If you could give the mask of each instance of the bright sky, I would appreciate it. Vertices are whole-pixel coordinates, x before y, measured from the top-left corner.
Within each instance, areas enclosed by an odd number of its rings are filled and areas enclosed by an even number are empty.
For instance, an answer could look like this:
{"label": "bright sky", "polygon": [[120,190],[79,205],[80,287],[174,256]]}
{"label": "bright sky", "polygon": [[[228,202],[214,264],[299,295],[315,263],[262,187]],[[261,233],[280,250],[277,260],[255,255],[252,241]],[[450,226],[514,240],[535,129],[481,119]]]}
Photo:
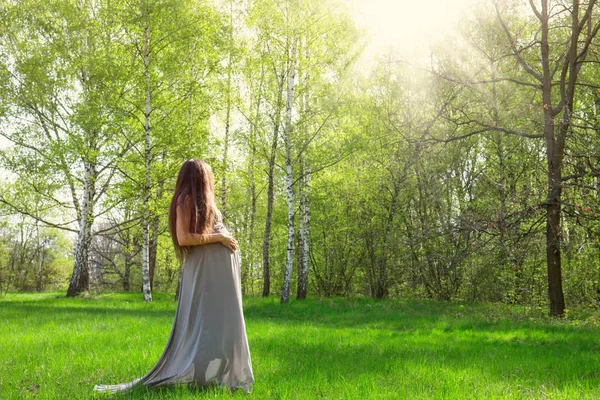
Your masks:
{"label": "bright sky", "polygon": [[359,27],[369,30],[371,41],[364,56],[370,57],[381,52],[392,46],[398,48],[404,58],[414,61],[426,55],[430,45],[455,30],[455,26],[462,15],[468,14],[470,9],[481,0],[348,0],[354,10],[354,17]]}

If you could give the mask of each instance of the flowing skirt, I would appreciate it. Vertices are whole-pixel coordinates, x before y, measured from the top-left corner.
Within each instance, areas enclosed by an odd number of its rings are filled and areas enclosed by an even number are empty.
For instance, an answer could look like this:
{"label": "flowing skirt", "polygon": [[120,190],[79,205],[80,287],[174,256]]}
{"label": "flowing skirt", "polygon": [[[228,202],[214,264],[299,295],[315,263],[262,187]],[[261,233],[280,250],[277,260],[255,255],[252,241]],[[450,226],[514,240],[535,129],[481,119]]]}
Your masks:
{"label": "flowing skirt", "polygon": [[142,384],[147,387],[180,384],[194,384],[200,387],[213,385],[250,392],[254,381],[242,307],[240,264],[238,251],[234,253],[219,243],[191,247],[185,259],[179,298],[175,318],[170,335],[163,353],[154,367],[144,376],[127,383],[112,385],[96,385],[93,390],[101,392],[124,392]]}

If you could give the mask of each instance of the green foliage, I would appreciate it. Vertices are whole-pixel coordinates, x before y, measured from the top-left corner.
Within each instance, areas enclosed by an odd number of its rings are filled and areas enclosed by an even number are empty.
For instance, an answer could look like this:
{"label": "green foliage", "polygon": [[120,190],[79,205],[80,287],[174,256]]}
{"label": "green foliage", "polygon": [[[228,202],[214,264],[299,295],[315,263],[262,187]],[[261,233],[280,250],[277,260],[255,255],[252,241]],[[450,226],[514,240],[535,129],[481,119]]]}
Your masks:
{"label": "green foliage", "polygon": [[9,291],[38,291],[64,289],[71,270],[72,258],[70,252],[72,243],[63,233],[53,228],[42,228],[29,218],[22,218],[18,223],[14,224],[3,223],[0,227],[0,298]]}
{"label": "green foliage", "polygon": [[[533,306],[547,305],[545,216],[547,175],[545,142],[542,138],[544,107],[538,81],[522,69],[512,53],[515,44],[524,61],[540,69],[536,40],[538,22],[521,0],[497,2],[507,28],[515,37],[511,43],[493,8],[479,8],[465,20],[460,33],[433,47],[428,72],[406,65],[393,50],[379,55],[368,68],[357,61],[368,39],[357,27],[346,4],[338,0],[317,1],[229,0],[216,4],[201,1],[149,0],[141,2],[60,0],[51,3],[29,0],[0,7],[0,132],[10,143],[0,151],[0,166],[11,173],[0,185],[0,199],[10,220],[26,215],[45,225],[77,232],[85,167],[97,170],[91,266],[94,290],[138,290],[141,280],[142,212],[148,208],[154,245],[155,288],[171,292],[177,285],[179,269],[171,248],[167,212],[178,168],[186,158],[202,158],[214,166],[218,204],[226,210],[226,224],[241,243],[243,293],[256,294],[262,291],[269,169],[273,155],[274,196],[270,247],[272,291],[279,290],[287,249],[286,171],[282,139],[287,80],[293,62],[297,72],[292,103],[291,148],[296,200],[306,193],[311,212],[309,294],[323,296],[359,296],[484,301]],[[584,63],[581,70],[563,166],[562,221],[563,280],[568,305],[600,306],[600,155],[600,96],[596,63]],[[562,9],[551,22],[550,45],[560,49],[569,34],[568,9]],[[0,249],[0,270],[7,272],[11,251],[7,240]],[[144,151],[148,120],[151,132],[149,154]],[[301,207],[295,206],[296,228],[300,228]],[[551,94],[556,101],[560,96],[558,84]],[[297,242],[294,263],[297,268],[300,251]],[[291,57],[293,39],[297,38],[295,58]],[[150,50],[143,52],[147,30]],[[150,200],[143,202],[147,183]],[[225,158],[225,130],[229,132]]]}

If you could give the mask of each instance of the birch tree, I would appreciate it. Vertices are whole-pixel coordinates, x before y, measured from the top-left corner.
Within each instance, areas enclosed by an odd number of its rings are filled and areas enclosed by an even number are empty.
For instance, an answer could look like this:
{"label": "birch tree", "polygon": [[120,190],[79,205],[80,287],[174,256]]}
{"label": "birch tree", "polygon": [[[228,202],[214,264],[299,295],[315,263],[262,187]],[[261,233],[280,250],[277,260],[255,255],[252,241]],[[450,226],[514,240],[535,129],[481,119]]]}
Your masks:
{"label": "birch tree", "polygon": [[[41,194],[53,200],[57,209],[70,211],[75,218],[66,222],[48,219],[40,221],[47,225],[76,232],[75,262],[67,296],[74,296],[89,289],[89,250],[95,217],[107,211],[97,207],[114,177],[116,161],[127,151],[127,144],[119,140],[117,115],[127,80],[127,71],[121,68],[122,52],[113,41],[119,35],[110,17],[111,10],[93,2],[73,2],[64,0],[51,5],[42,2],[30,1],[3,7],[1,44],[4,57],[2,69],[11,75],[4,98],[11,111],[4,116],[2,133],[16,150],[14,157],[25,157],[35,154],[44,166],[44,175],[34,176],[24,169],[19,172],[20,180],[28,183],[29,190],[38,190],[37,180],[43,182],[50,178],[56,178],[58,185],[46,187]],[[18,212],[34,215],[26,206],[5,197],[1,200]],[[45,21],[50,17],[57,23],[48,25]],[[13,158],[12,165],[21,163]],[[71,201],[65,202],[66,195]]]}
{"label": "birch tree", "polygon": [[259,171],[259,139],[264,128],[264,118],[262,111],[264,95],[266,64],[247,56],[244,67],[244,80],[249,82],[249,95],[247,99],[247,106],[239,105],[238,108],[244,108],[241,112],[247,121],[247,135],[242,135],[242,142],[248,152],[246,160],[246,195],[244,201],[245,214],[243,231],[246,237],[246,251],[242,253],[243,264],[242,269],[242,289],[246,292],[249,285],[252,295],[254,291],[254,269],[256,256],[254,250],[256,234],[257,208],[260,194],[257,188],[257,171]]}
{"label": "birch tree", "polygon": [[[297,289],[296,299],[305,299],[308,291],[308,277],[310,257],[310,205],[309,196],[311,172],[308,151],[306,150],[299,156],[300,164],[300,183],[299,187],[300,199],[300,216],[299,233],[300,253],[298,270]],[[306,89],[302,99],[303,114],[307,115],[310,111],[309,104],[310,99],[309,92],[309,73],[305,72]],[[304,138],[305,142],[309,143],[310,137],[310,124],[306,124],[304,128]],[[308,51],[306,51],[306,58],[308,58]]]}
{"label": "birch tree", "polygon": [[237,72],[236,66],[239,56],[237,32],[240,28],[240,16],[242,12],[239,5],[233,0],[229,0],[224,6],[223,12],[227,17],[227,33],[226,41],[227,53],[225,71],[225,84],[223,90],[224,91],[225,113],[223,145],[221,164],[221,186],[220,201],[221,205],[220,209],[224,221],[227,217],[227,176],[229,168],[229,157],[231,137],[232,115],[234,105],[233,80],[233,75]]}
{"label": "birch tree", "polygon": [[[264,128],[264,132],[272,132],[261,141],[265,148],[262,153],[267,163],[266,177],[267,181],[267,187],[266,212],[262,251],[263,261],[263,286],[262,297],[268,297],[271,292],[271,270],[270,259],[272,224],[275,195],[275,170],[277,154],[280,139],[284,101],[284,91],[287,73],[286,67],[285,46],[279,39],[279,31],[284,25],[283,17],[278,6],[274,1],[260,1],[250,2],[247,20],[249,28],[255,32],[257,37],[254,45],[258,59],[256,65],[264,64],[265,78],[265,87],[260,91],[261,104],[268,116],[269,123]],[[253,124],[258,127],[256,119]]]}
{"label": "birch tree", "polygon": [[288,208],[287,221],[288,233],[286,259],[283,281],[283,285],[281,299],[281,303],[288,303],[289,299],[294,251],[294,237],[295,233],[294,216],[295,212],[294,205],[294,176],[292,162],[292,112],[294,96],[294,89],[296,73],[296,54],[297,38],[295,29],[293,29],[290,52],[288,78],[286,100],[286,109],[285,132],[284,140],[285,144],[286,189]]}
{"label": "birch tree", "polygon": [[[140,212],[142,231],[141,269],[145,301],[151,301],[151,289],[156,267],[157,247],[160,226],[159,209],[167,208],[165,197],[165,183],[174,179],[182,155],[198,157],[197,150],[205,143],[204,132],[194,127],[198,120],[206,121],[209,108],[207,102],[201,105],[202,109],[195,109],[204,98],[207,76],[215,71],[220,47],[219,27],[220,21],[212,7],[196,3],[167,0],[147,0],[123,11],[124,27],[127,36],[123,43],[130,53],[135,73],[134,85],[127,97],[128,103],[127,113],[131,126],[129,139],[134,150],[121,164],[120,170],[124,176],[121,195],[137,190],[143,194]],[[204,32],[202,37],[195,36],[200,31]],[[205,27],[198,22],[206,23],[210,27]],[[139,170],[138,165],[143,165],[143,171]]]}

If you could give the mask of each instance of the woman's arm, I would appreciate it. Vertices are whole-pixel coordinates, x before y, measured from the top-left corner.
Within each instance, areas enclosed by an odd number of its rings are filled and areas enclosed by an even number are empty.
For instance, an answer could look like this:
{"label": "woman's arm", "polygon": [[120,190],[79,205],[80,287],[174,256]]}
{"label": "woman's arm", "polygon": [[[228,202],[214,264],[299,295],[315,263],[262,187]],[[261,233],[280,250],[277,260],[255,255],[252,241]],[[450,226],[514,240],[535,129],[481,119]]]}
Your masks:
{"label": "woman's arm", "polygon": [[190,232],[190,219],[184,217],[190,215],[189,202],[186,200],[184,205],[178,205],[176,215],[176,230],[177,240],[180,246],[191,246],[208,244],[213,243],[220,243],[227,247],[232,251],[237,250],[237,243],[233,237],[228,232],[222,233],[199,234]]}

